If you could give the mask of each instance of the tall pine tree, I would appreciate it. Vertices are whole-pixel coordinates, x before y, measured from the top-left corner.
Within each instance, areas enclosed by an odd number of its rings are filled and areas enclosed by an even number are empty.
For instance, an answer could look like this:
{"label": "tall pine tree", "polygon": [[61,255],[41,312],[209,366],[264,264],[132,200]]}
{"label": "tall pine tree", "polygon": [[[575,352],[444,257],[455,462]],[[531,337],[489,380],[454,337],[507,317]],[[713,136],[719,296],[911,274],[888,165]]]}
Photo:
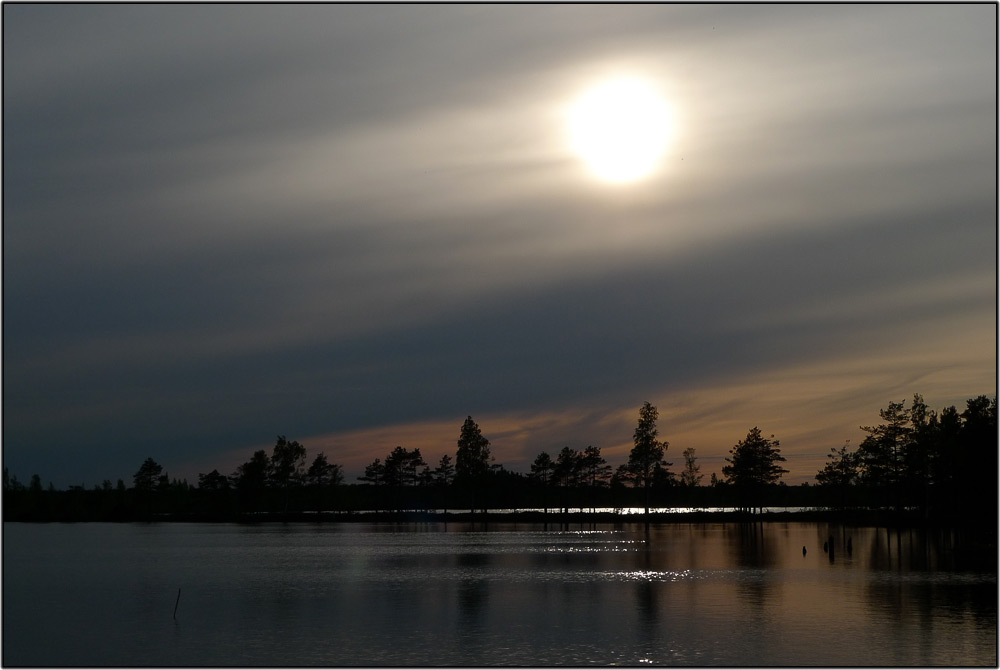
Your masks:
{"label": "tall pine tree", "polygon": [[490,470],[491,453],[489,440],[484,437],[478,425],[469,415],[461,428],[455,462],[455,479],[457,484],[468,492],[470,496],[470,509],[474,514],[476,506],[476,492],[484,486]]}
{"label": "tall pine tree", "polygon": [[661,474],[667,464],[664,460],[664,455],[669,443],[657,440],[658,430],[656,424],[658,417],[658,410],[647,401],[640,409],[638,423],[633,435],[634,446],[629,455],[626,469],[635,486],[642,486],[644,490],[645,512],[648,517],[650,504],[650,490],[655,478]]}

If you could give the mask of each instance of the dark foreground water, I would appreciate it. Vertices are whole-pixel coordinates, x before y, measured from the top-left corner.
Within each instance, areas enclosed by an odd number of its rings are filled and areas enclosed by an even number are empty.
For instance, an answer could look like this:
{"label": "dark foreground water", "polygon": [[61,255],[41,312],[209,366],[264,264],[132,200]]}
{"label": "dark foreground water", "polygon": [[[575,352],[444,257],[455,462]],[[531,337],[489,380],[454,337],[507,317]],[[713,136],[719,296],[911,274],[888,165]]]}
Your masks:
{"label": "dark foreground water", "polygon": [[[950,533],[830,527],[823,523],[653,525],[647,537],[641,525],[563,525],[367,524],[280,525],[148,524],[3,524],[3,665],[198,665],[634,665],[997,665],[997,556],[969,564]],[[834,555],[824,552],[823,543],[834,534]]]}

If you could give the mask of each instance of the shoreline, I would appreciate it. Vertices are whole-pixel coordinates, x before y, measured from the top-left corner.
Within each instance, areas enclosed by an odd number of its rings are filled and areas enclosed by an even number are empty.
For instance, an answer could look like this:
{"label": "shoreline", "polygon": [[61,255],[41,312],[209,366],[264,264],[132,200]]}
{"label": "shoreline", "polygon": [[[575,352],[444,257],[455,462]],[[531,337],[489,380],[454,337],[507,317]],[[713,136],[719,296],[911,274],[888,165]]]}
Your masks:
{"label": "shoreline", "polygon": [[516,523],[558,525],[598,524],[615,526],[708,523],[742,523],[823,522],[842,525],[911,528],[962,528],[975,526],[980,529],[991,519],[972,517],[925,517],[921,512],[911,511],[813,509],[809,510],[749,512],[731,511],[701,511],[634,513],[571,511],[491,511],[474,513],[467,511],[335,511],[287,512],[156,514],[144,518],[8,519],[4,521],[27,523],[225,523],[248,524],[271,523],[305,523],[316,524],[339,523],[479,524]]}

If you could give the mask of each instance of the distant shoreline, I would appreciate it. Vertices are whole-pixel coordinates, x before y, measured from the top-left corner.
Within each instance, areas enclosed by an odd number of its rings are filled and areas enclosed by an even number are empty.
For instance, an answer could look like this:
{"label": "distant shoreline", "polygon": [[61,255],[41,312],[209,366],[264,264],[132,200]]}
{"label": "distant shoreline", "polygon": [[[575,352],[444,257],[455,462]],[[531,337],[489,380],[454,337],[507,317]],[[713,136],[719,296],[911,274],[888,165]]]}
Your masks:
{"label": "distant shoreline", "polygon": [[[969,520],[960,518],[926,518],[917,511],[854,510],[814,509],[770,511],[754,513],[730,511],[651,512],[648,516],[642,513],[593,512],[583,511],[493,511],[472,513],[468,511],[428,512],[422,511],[387,512],[383,511],[338,511],[277,513],[269,512],[230,514],[157,514],[147,518],[112,521],[122,523],[227,523],[248,524],[271,523],[402,523],[471,524],[516,523],[562,525],[598,524],[615,526],[619,525],[721,523],[821,522],[858,526],[899,527],[936,527],[955,528],[969,525]],[[23,520],[27,523],[67,522],[59,519],[44,520]],[[103,522],[109,519],[79,519],[70,523]]]}

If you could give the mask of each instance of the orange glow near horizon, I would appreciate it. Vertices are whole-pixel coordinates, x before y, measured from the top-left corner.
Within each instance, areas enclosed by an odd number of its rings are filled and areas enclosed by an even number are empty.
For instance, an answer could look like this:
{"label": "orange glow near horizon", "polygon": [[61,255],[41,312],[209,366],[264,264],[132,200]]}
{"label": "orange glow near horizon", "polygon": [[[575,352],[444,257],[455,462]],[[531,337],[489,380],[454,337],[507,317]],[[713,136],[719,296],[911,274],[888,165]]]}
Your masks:
{"label": "orange glow near horizon", "polygon": [[[896,373],[902,361],[920,360],[927,343],[902,347],[892,353],[874,352],[848,362],[836,360],[787,366],[764,375],[750,375],[676,391],[647,391],[631,405],[598,409],[564,409],[536,412],[472,413],[490,444],[495,461],[511,470],[527,473],[534,458],[544,450],[553,456],[565,445],[580,450],[590,445],[598,447],[612,468],[627,460],[640,404],[646,398],[659,410],[659,438],[669,443],[666,458],[675,474],[682,470],[684,449],[693,447],[706,485],[714,471],[719,477],[729,451],[754,426],[778,439],[788,472],[783,479],[787,484],[815,483],[815,473],[824,466],[830,448],[839,448],[847,439],[855,449],[864,435],[859,426],[879,423],[878,412],[890,401],[912,401],[913,393],[921,393],[929,407],[937,411],[952,404],[962,410],[966,400],[995,386],[995,374],[979,366],[975,358],[974,333],[968,333],[969,347],[955,347],[949,365],[920,371],[902,380]],[[344,466],[345,483],[356,483],[356,477],[376,458],[384,458],[396,446],[418,450],[432,469],[446,453],[454,458],[464,414],[447,420],[424,421],[306,436],[288,434],[306,446],[309,460],[322,451],[330,462]],[[172,470],[197,481],[197,473],[218,469],[227,475],[259,449],[272,450],[273,441],[230,452],[211,463],[190,463]],[[984,389],[969,391],[967,378],[978,373]]]}

